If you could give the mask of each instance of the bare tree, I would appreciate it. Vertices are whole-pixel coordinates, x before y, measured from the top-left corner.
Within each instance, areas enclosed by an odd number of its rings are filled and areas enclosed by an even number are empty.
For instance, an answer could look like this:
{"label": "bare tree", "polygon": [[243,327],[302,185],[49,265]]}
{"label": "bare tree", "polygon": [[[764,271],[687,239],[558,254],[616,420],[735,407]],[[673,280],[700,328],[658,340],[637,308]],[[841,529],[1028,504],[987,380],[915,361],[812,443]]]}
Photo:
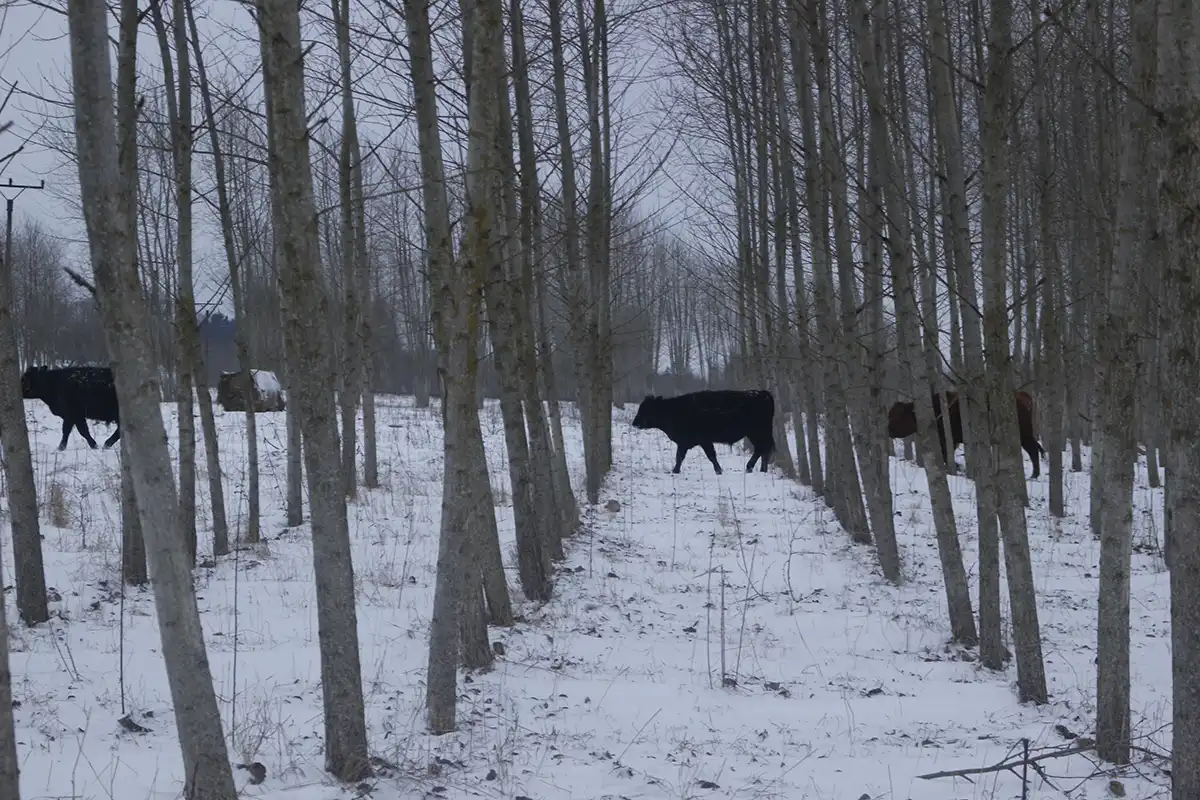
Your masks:
{"label": "bare tree", "polygon": [[[24,623],[30,627],[47,621],[49,616],[35,480],[21,385],[21,374],[16,331],[13,316],[13,282],[11,213],[13,200],[9,199],[4,261],[0,264],[0,438],[4,451],[4,467],[8,485],[8,506],[12,528],[18,614]],[[0,747],[0,785],[2,785],[4,753]],[[0,667],[7,674],[7,653],[5,649]],[[4,719],[0,719],[0,732],[5,729]],[[7,728],[11,730],[11,709]]]}
{"label": "bare tree", "polygon": [[[187,0],[185,7],[201,100],[211,147],[222,237],[230,279],[236,325],[234,334],[243,396],[249,398],[254,396],[253,363],[250,354],[250,340],[244,281],[235,242],[233,213],[226,182],[225,157],[218,133],[217,123],[191,2]],[[248,509],[245,533],[245,540],[251,543],[260,541],[260,497],[257,422],[253,403],[247,401],[245,409],[247,448],[247,497]]]}
{"label": "bare tree", "polygon": [[[1097,684],[1097,754],[1114,764],[1127,764],[1130,754],[1130,583],[1134,476],[1136,464],[1135,390],[1138,380],[1139,336],[1134,320],[1137,296],[1134,284],[1142,254],[1142,209],[1149,197],[1144,157],[1149,141],[1150,115],[1141,101],[1131,97],[1125,104],[1116,225],[1117,244],[1106,304],[1098,332],[1098,417],[1094,427],[1096,448],[1104,452],[1103,469],[1099,479],[1101,541],[1098,609]],[[1131,37],[1130,68],[1134,90],[1140,98],[1150,99],[1156,70],[1154,49],[1157,32],[1156,0],[1130,0]]]}
{"label": "bare tree", "polygon": [[1007,135],[1009,128],[1012,44],[1012,0],[993,0],[987,39],[988,57],[982,123],[982,148],[983,204],[982,208],[984,300],[983,321],[987,367],[985,373],[1000,527],[1003,540],[1021,702],[1047,703],[1047,692],[1027,527],[1023,504],[1024,470],[1012,400],[1014,392],[1008,325],[1006,286],[1006,248],[1007,190],[1009,167]]}
{"label": "bare tree", "polygon": [[[13,712],[12,677],[10,666],[8,636],[0,636],[0,794],[12,800],[20,800],[19,768]],[[6,604],[0,592],[0,631],[8,632],[7,620]]]}
{"label": "bare tree", "polygon": [[917,393],[914,404],[921,450],[928,482],[953,638],[969,646],[977,643],[977,633],[944,463],[938,456],[937,428],[930,391],[936,387],[932,379],[936,375],[939,356],[936,347],[936,333],[930,330],[934,320],[925,319],[924,352],[916,334],[919,314],[912,272],[913,254],[910,228],[904,204],[905,195],[887,123],[881,67],[878,60],[878,44],[873,35],[872,10],[861,0],[852,7],[858,53],[861,59],[871,130],[870,144],[878,167],[887,220],[887,235],[898,328],[907,332],[908,357]]}
{"label": "bare tree", "polygon": [[1200,573],[1200,464],[1200,396],[1192,389],[1200,378],[1196,365],[1200,360],[1200,233],[1195,211],[1200,205],[1200,128],[1197,124],[1197,111],[1200,107],[1200,9],[1192,2],[1164,0],[1159,44],[1162,69],[1159,125],[1167,156],[1159,185],[1162,231],[1166,237],[1168,259],[1164,279],[1168,344],[1165,370],[1173,400],[1170,406],[1170,432],[1167,465],[1170,523],[1173,705],[1172,800],[1186,800],[1200,795],[1200,643],[1194,633],[1200,626],[1200,593],[1195,592]]}
{"label": "bare tree", "polygon": [[311,321],[323,318],[328,299],[320,264],[305,107],[299,4],[296,0],[260,0],[258,10],[268,112],[271,172],[281,295],[285,298],[285,342],[291,367],[292,408],[296,408],[304,437],[304,455],[310,495],[313,555],[324,702],[326,769],[341,780],[356,781],[370,774],[355,603],[355,589],[334,400],[324,383],[324,376],[335,372],[328,337]]}
{"label": "bare tree", "polygon": [[[143,531],[147,533],[160,633],[183,757],[186,795],[197,800],[233,800],[236,796],[179,521],[177,500],[159,401],[158,381],[151,364],[148,316],[134,261],[135,247],[133,233],[134,137],[118,140],[114,116],[113,93],[105,6],[74,0],[66,6],[70,37],[79,176],[97,294],[123,416],[122,449],[128,451]],[[122,86],[120,114],[126,122],[122,132],[133,131],[129,121],[136,112],[131,86]],[[138,12],[135,0],[122,0],[120,20],[123,32],[136,29]]]}
{"label": "bare tree", "polygon": [[176,255],[179,274],[176,315],[180,348],[181,401],[179,407],[181,483],[191,487],[181,507],[184,528],[194,558],[196,541],[194,422],[191,418],[196,404],[199,408],[206,454],[212,512],[214,556],[220,556],[229,553],[228,529],[225,512],[217,433],[197,322],[194,294],[192,210],[193,137],[192,126],[192,80],[184,0],[173,0],[172,28],[178,63],[178,82],[176,86],[166,25],[158,1],[151,8],[162,59],[173,157],[178,230]]}
{"label": "bare tree", "polygon": [[[450,216],[437,107],[428,7],[417,0],[405,0],[405,19],[409,41],[411,77],[417,118],[420,159],[424,180],[425,222],[433,305],[432,314],[442,385],[444,425],[444,476],[437,578],[430,634],[427,692],[428,725],[436,733],[455,729],[460,626],[467,590],[474,586],[480,563],[468,560],[478,540],[479,504],[491,500],[480,496],[480,483],[473,474],[483,453],[476,398],[477,351],[475,338],[481,310],[480,250],[488,247],[477,222],[468,217],[468,240],[462,265],[455,263],[451,237]],[[470,99],[476,106],[470,143],[475,166],[489,147],[489,133],[479,118],[479,104],[487,102],[490,93],[476,89]],[[488,14],[472,38],[472,47],[488,50],[493,44],[485,27],[489,21],[500,24]],[[474,63],[495,70],[495,55],[480,60],[476,51]],[[475,437],[481,438],[478,449],[472,446]],[[475,514],[464,513],[474,506]]]}
{"label": "bare tree", "polygon": [[357,489],[357,410],[363,387],[362,307],[367,255],[365,251],[365,218],[359,215],[359,204],[355,201],[361,193],[362,166],[354,101],[350,41],[350,0],[331,0],[333,22],[336,34],[340,79],[342,126],[338,165],[338,197],[341,210],[341,243],[344,320],[342,334],[343,341],[340,402],[341,418],[342,468],[344,489],[348,497],[355,497]]}

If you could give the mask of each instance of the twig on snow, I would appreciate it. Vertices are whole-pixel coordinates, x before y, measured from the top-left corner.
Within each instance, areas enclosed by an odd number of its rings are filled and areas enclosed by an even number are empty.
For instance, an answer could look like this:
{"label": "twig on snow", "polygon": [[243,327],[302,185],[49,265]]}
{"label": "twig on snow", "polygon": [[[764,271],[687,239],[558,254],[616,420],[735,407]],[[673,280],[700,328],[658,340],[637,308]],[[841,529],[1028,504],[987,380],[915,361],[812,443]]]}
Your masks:
{"label": "twig on snow", "polygon": [[1032,766],[1037,767],[1038,762],[1080,754],[1093,749],[1094,745],[1090,740],[1083,744],[1076,744],[1027,757],[1023,756],[1007,759],[991,766],[942,771],[917,776],[918,778],[927,780],[950,777],[965,777],[970,775],[989,774],[1024,766]]}

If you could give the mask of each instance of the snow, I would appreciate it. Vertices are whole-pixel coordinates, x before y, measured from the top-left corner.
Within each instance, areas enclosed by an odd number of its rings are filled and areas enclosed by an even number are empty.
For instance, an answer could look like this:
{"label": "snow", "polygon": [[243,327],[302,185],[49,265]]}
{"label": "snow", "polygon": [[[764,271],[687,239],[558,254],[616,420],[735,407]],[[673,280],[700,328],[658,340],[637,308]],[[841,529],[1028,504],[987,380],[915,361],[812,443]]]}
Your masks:
{"label": "snow", "polygon": [[274,372],[265,370],[251,370],[257,390],[264,396],[271,394],[280,394],[282,390],[279,382]]}
{"label": "snow", "polygon": [[[1056,524],[1048,517],[1045,480],[1031,481],[1029,518],[1051,703],[1042,709],[1018,704],[1014,667],[992,674],[947,642],[947,616],[923,473],[906,462],[893,462],[896,519],[908,582],[897,588],[883,582],[872,548],[851,545],[821,501],[777,472],[744,474],[741,449],[717,448],[726,473],[718,477],[696,449],[676,477],[669,474],[674,448],[660,432],[631,429],[632,410],[615,412],[614,467],[599,506],[586,510],[586,528],[569,542],[553,600],[540,610],[522,600],[513,574],[513,596],[526,622],[490,633],[507,648],[490,673],[460,677],[459,732],[435,738],[424,733],[424,682],[440,510],[441,434],[437,409],[414,409],[410,398],[378,397],[381,487],[350,504],[364,688],[372,750],[382,766],[369,782],[373,798],[777,798],[950,800],[1021,797],[1020,778],[1009,772],[921,781],[921,774],[990,765],[1019,750],[1023,736],[1036,748],[1068,744],[1055,726],[1088,736],[1094,724],[1094,664],[1098,548],[1087,527],[1087,473],[1067,476],[1068,519]],[[75,436],[64,453],[55,452],[59,425],[41,403],[28,403],[49,584],[59,594],[50,623],[30,631],[17,624],[9,590],[13,685],[23,798],[176,798],[181,794],[182,768],[150,591],[131,590],[124,599],[124,701],[122,689],[118,453],[91,449]],[[285,414],[258,416],[266,543],[211,564],[203,541],[196,586],[232,760],[263,763],[267,780],[251,787],[247,770],[234,771],[244,797],[320,800],[353,796],[323,774],[321,692],[309,531],[284,529]],[[1170,744],[1169,582],[1153,543],[1161,525],[1161,490],[1149,491],[1141,468],[1136,491],[1132,653],[1133,719],[1138,746],[1162,753]],[[1046,761],[1047,784],[1030,772],[1030,799],[1107,796],[1107,782],[1088,755]],[[498,407],[489,401],[483,422],[506,562],[514,564],[511,504]],[[218,414],[231,525],[245,519],[243,414]],[[975,580],[977,556],[972,484],[954,477],[952,487],[968,571]],[[1122,777],[1128,799],[1162,796],[1168,779],[1144,762]],[[582,482],[578,418],[566,410],[573,479]],[[116,723],[127,712],[150,732],[130,734]],[[206,508],[207,482],[200,458],[200,508]],[[12,547],[6,535],[2,552],[11,582]],[[163,410],[174,445],[175,408]]]}

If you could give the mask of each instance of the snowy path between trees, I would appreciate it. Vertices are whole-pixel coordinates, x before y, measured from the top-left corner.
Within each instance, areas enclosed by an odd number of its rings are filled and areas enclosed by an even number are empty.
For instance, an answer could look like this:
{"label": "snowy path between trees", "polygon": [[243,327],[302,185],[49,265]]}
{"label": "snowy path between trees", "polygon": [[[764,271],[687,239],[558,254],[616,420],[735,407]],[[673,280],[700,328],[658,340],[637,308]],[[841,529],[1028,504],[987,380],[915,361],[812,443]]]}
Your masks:
{"label": "snowy path between trees", "polygon": [[[438,411],[412,408],[411,398],[379,397],[381,487],[350,504],[367,722],[379,775],[358,788],[376,798],[773,798],[935,800],[1020,798],[1020,779],[1008,773],[924,781],[923,773],[987,766],[1018,750],[1023,736],[1036,748],[1068,744],[1056,726],[1087,736],[1093,723],[1098,548],[1087,527],[1087,472],[1068,476],[1069,518],[1055,526],[1048,516],[1044,481],[1031,481],[1029,517],[1051,704],[1039,709],[1016,703],[1014,665],[999,675],[981,669],[970,654],[948,646],[945,604],[923,473],[909,463],[892,461],[898,527],[907,583],[899,588],[884,584],[870,547],[852,546],[820,499],[775,471],[745,475],[742,451],[717,447],[726,474],[717,477],[697,449],[673,477],[673,446],[660,432],[631,429],[632,408],[615,412],[614,467],[597,508],[589,509],[556,579],[555,599],[541,609],[517,603],[525,622],[490,634],[507,648],[492,672],[460,678],[460,731],[439,738],[424,734],[424,678],[440,509],[441,435]],[[122,711],[117,453],[91,450],[74,438],[64,454],[54,451],[60,423],[38,402],[27,404],[40,498],[48,579],[58,597],[50,624],[29,632],[11,620],[13,686],[23,798],[173,798],[181,796],[182,769],[150,592],[129,591],[124,610],[125,707]],[[285,415],[264,413],[259,418],[265,543],[213,566],[204,541],[196,583],[232,759],[262,762],[268,778],[251,786],[247,770],[234,772],[245,797],[322,800],[356,795],[324,777],[315,603],[308,527],[283,529]],[[1139,746],[1160,752],[1170,745],[1169,580],[1154,545],[1161,528],[1162,491],[1147,489],[1143,469],[1137,482],[1133,587],[1133,719]],[[1082,754],[1046,763],[1051,784],[1032,778],[1030,798],[1108,797],[1108,782]],[[506,563],[513,564],[512,514],[498,407],[489,401],[483,421]],[[218,413],[231,526],[245,516],[243,417]],[[968,573],[978,574],[972,483],[958,477],[951,482]],[[1164,796],[1165,776],[1146,762],[1121,779],[1131,800]],[[572,477],[581,483],[579,424],[569,408]],[[116,721],[127,712],[150,732],[128,733]],[[4,535],[5,585],[11,587],[11,540]],[[207,504],[206,476],[200,459],[200,507]],[[173,437],[174,405],[163,409]]]}

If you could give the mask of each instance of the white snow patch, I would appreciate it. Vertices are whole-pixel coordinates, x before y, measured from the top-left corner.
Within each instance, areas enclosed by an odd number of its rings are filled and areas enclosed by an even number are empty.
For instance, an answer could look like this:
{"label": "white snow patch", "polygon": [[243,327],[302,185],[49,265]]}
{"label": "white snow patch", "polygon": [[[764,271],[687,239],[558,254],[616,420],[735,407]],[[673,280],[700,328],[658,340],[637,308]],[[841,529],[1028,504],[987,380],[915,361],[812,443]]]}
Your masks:
{"label": "white snow patch", "polygon": [[265,396],[269,394],[278,394],[282,391],[280,383],[274,372],[266,370],[252,370],[252,373],[255,385],[258,391]]}
{"label": "white snow patch", "polygon": [[[631,429],[631,412],[616,412],[613,469],[598,507],[590,509],[556,576],[555,599],[540,609],[523,602],[514,576],[512,590],[526,623],[489,632],[507,648],[491,672],[460,679],[459,732],[439,737],[425,734],[424,683],[441,503],[441,430],[436,409],[416,409],[410,399],[379,396],[379,488],[349,505],[364,689],[372,753],[390,766],[370,781],[374,800],[436,796],[448,798],[786,798],[797,800],[1019,798],[1021,780],[1009,772],[925,781],[919,774],[995,764],[1028,739],[1035,748],[1065,743],[1056,726],[1087,736],[1094,725],[1095,635],[1098,548],[1087,527],[1088,473],[1067,474],[1068,519],[1050,520],[1044,480],[1031,482],[1028,514],[1051,703],[1039,709],[1017,704],[1014,666],[999,674],[984,671],[962,650],[948,646],[947,613],[923,472],[893,461],[893,488],[907,583],[897,588],[882,581],[872,548],[851,545],[822,500],[777,472],[745,474],[743,453],[717,448],[726,473],[717,477],[699,451],[692,451],[679,476],[669,474],[674,448],[660,432]],[[60,424],[40,403],[27,403],[49,582],[58,596],[50,624],[23,629],[9,600],[14,700],[23,797],[174,798],[182,791],[182,767],[151,592],[130,589],[124,600],[124,659],[121,663],[119,456],[72,439],[64,453],[55,452]],[[232,761],[265,764],[267,781],[250,787],[247,770],[234,771],[245,797],[328,800],[349,796],[323,773],[323,720],[310,533],[285,527],[285,415],[259,416],[264,542],[208,565],[211,549],[205,461],[197,461],[201,548],[196,588]],[[1161,526],[1162,490],[1148,490],[1143,466],[1136,487],[1132,654],[1133,722],[1139,747],[1161,752],[1170,745],[1169,582],[1153,543]],[[1080,755],[1045,763],[1052,786],[1030,770],[1030,799],[1107,796],[1107,779]],[[497,404],[487,403],[483,423],[505,559],[513,565],[514,540],[503,433]],[[244,416],[217,415],[231,524],[240,528],[246,515]],[[951,478],[965,561],[973,581],[978,570],[973,484]],[[1140,763],[1123,780],[1130,800],[1161,796],[1166,780],[1152,763]],[[570,462],[575,482],[582,482],[579,415],[565,406]],[[127,733],[116,722],[126,712],[150,732]],[[176,447],[176,407],[163,405],[167,431]],[[53,527],[46,508],[53,487],[63,498]],[[12,565],[11,537],[2,537],[3,557]],[[611,497],[621,501],[616,514],[601,510]]]}

